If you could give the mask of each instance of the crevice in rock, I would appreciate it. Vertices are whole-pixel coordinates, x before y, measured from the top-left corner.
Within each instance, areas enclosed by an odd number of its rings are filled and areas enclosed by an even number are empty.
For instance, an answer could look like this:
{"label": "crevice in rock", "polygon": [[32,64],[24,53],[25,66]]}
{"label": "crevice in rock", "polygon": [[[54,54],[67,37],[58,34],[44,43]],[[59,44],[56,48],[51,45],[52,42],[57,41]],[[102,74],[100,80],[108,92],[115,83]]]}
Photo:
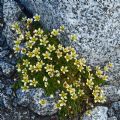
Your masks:
{"label": "crevice in rock", "polygon": [[22,3],[18,0],[14,0],[19,6],[22,12],[28,17],[32,17],[33,15]]}

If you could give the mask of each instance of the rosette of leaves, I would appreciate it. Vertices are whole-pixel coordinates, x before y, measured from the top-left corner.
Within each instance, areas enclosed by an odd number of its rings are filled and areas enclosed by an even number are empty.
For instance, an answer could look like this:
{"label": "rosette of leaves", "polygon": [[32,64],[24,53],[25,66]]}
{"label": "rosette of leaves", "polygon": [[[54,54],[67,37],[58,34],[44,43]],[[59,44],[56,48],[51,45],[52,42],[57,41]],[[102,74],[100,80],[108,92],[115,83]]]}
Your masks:
{"label": "rosette of leaves", "polygon": [[[12,26],[12,30],[16,32],[17,36],[14,42],[14,50],[15,54],[21,55],[16,66],[20,80],[17,84],[21,87],[23,91],[27,91],[29,88],[40,87],[45,89],[47,95],[51,96],[56,98],[56,102],[55,107],[58,111],[60,119],[65,119],[74,117],[78,115],[82,116],[83,112],[88,111],[85,113],[90,114],[90,109],[97,103],[101,103],[105,102],[105,97],[102,90],[101,90],[100,86],[108,77],[106,74],[108,70],[112,65],[110,63],[105,66],[103,70],[98,66],[92,68],[86,64],[85,58],[79,58],[77,54],[75,49],[70,46],[64,46],[60,44],[57,38],[64,30],[64,26],[62,26],[58,29],[53,29],[51,32],[45,31],[41,28],[39,23],[40,17],[39,15],[36,15],[32,18],[24,18],[21,22],[22,24],[15,22]],[[74,43],[77,38],[75,34],[69,36]],[[41,100],[38,102],[43,105],[47,103],[47,101]],[[57,97],[55,96],[56,91],[59,91]]]}

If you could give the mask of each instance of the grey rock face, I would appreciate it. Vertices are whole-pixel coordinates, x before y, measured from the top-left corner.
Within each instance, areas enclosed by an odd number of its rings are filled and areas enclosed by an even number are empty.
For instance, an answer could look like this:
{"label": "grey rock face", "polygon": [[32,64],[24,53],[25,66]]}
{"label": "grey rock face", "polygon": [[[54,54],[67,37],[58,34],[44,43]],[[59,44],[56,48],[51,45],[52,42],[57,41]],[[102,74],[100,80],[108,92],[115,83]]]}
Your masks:
{"label": "grey rock face", "polygon": [[11,110],[8,111],[4,109],[1,110],[0,108],[0,120],[50,120],[50,117],[46,117],[48,116],[44,117],[38,116],[32,112],[27,109],[28,108],[26,108],[18,107],[14,108],[10,111]]}
{"label": "grey rock face", "polygon": [[114,116],[107,119],[108,120],[119,120]]}
{"label": "grey rock face", "polygon": [[[43,89],[39,88],[37,90],[37,88],[35,89],[31,89],[26,92],[22,92],[21,89],[19,91],[18,89],[16,93],[17,97],[16,102],[20,105],[26,107],[27,107],[33,111],[34,112],[38,114],[43,116],[48,115],[52,115],[56,113],[57,111],[54,107],[55,102],[53,98],[47,97],[46,98],[45,93]],[[43,99],[47,100],[47,104],[44,106],[40,105],[39,102],[42,98]]]}
{"label": "grey rock face", "polygon": [[111,117],[115,116],[115,114],[114,110],[110,107],[108,110],[108,116]]}
{"label": "grey rock face", "polygon": [[9,50],[4,50],[0,52],[0,58],[3,58],[9,54]]}
{"label": "grey rock face", "polygon": [[3,31],[3,35],[6,37],[7,43],[12,49],[13,45],[14,35],[13,32],[11,30],[11,26],[14,22],[18,20],[18,17],[21,13],[21,11],[19,7],[15,1],[13,0],[4,0],[3,7],[3,16],[5,24],[4,30]]}
{"label": "grey rock face", "polygon": [[116,102],[115,101],[112,105],[112,108],[116,111],[120,111],[120,101]]}
{"label": "grey rock face", "polygon": [[14,66],[13,66],[10,64],[3,61],[0,61],[0,67],[2,70],[3,74],[7,77],[12,75],[14,71]]}
{"label": "grey rock face", "polygon": [[1,42],[0,47],[3,47],[4,42],[4,38],[3,40],[1,33],[0,36],[0,44]]}
{"label": "grey rock face", "polygon": [[106,86],[108,85],[102,87],[102,88],[107,99],[106,98],[107,101],[105,102],[112,102],[120,100],[120,87],[113,86],[111,85]]}
{"label": "grey rock face", "polygon": [[82,120],[107,120],[108,116],[107,118],[107,114],[108,108],[106,107],[98,106],[92,110],[91,116],[86,116],[85,114]]}
{"label": "grey rock face", "polygon": [[3,85],[1,79],[0,81],[0,90],[4,88],[4,83]]}
{"label": "grey rock face", "polygon": [[13,109],[12,108],[12,103],[11,98],[5,95],[3,95],[3,101],[4,107],[8,109],[9,110]]}
{"label": "grey rock face", "polygon": [[4,108],[3,95],[4,94],[0,93],[0,108]]}
{"label": "grey rock face", "polygon": [[[87,1],[81,0],[71,0],[67,1],[63,0],[51,0],[53,1],[47,0],[19,0],[24,6],[34,14],[38,13],[39,14],[41,15],[41,22],[44,27],[48,29],[57,28],[61,25],[64,25],[66,28],[66,32],[65,39],[70,33],[74,33],[79,36],[78,37],[78,41],[72,44],[76,49],[78,53],[82,54],[83,56],[87,58],[88,62],[92,65],[100,64],[102,65],[108,61],[112,62],[114,66],[111,74],[110,75],[110,82],[115,85],[119,85],[120,81],[120,6],[120,0],[91,0]],[[64,39],[63,43],[68,45],[69,41]]]}
{"label": "grey rock face", "polygon": [[7,87],[6,87],[5,91],[6,89],[6,94],[11,96],[12,94],[13,96],[13,92],[11,86]]}
{"label": "grey rock face", "polygon": [[118,120],[120,119],[120,101],[119,101],[112,103],[111,106],[108,111],[108,116],[111,117],[115,116]]}
{"label": "grey rock face", "polygon": [[11,110],[12,108],[11,98],[7,96],[0,92],[0,108],[7,108],[5,109]]}

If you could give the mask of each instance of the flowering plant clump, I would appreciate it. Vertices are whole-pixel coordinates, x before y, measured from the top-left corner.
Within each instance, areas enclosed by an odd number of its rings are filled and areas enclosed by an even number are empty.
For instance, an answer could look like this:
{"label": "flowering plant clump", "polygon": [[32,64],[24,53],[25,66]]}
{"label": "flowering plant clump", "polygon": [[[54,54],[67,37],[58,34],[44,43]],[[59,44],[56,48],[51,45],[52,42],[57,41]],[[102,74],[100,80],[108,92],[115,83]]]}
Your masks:
{"label": "flowering plant clump", "polygon": [[[19,59],[17,65],[17,70],[19,74],[21,81],[19,81],[19,85],[20,85],[23,91],[27,91],[30,88],[36,87],[40,87],[45,89],[47,95],[51,96],[56,98],[55,108],[59,110],[58,111],[60,118],[62,118],[67,119],[68,117],[72,118],[78,114],[83,114],[83,112],[87,111],[86,113],[90,114],[90,109],[97,103],[101,103],[105,102],[105,95],[104,97],[103,92],[100,87],[100,86],[104,81],[108,79],[108,77],[106,74],[111,65],[110,63],[105,66],[103,70],[98,66],[94,68],[92,68],[86,64],[86,60],[83,58],[79,58],[77,54],[75,49],[70,46],[65,47],[59,43],[59,41],[55,38],[58,36],[63,32],[64,32],[64,26],[60,26],[60,28],[58,29],[54,29],[50,32],[42,31],[44,30],[40,28],[39,24],[40,16],[36,15],[32,18],[24,18],[22,21],[22,25],[19,24],[21,23],[15,22],[12,26],[12,30],[14,30],[17,34],[16,40],[13,42],[15,43],[14,48],[14,52],[18,54],[19,53],[21,57]],[[71,41],[75,41],[78,37],[74,34],[70,35]],[[46,104],[48,102],[47,101],[43,99],[38,102],[42,105]],[[56,96],[56,92],[58,93]]]}

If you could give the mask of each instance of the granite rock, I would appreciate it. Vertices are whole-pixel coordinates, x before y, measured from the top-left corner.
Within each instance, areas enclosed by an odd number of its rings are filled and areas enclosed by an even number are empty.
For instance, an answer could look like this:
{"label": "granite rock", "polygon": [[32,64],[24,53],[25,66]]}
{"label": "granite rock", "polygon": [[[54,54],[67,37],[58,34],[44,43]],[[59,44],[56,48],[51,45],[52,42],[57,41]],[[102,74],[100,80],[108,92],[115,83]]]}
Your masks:
{"label": "granite rock", "polygon": [[119,120],[114,116],[107,119],[108,120]]}
{"label": "granite rock", "polygon": [[13,109],[12,108],[12,100],[9,96],[3,95],[3,101],[4,107],[8,109],[9,110]]}
{"label": "granite rock", "polygon": [[106,102],[112,102],[120,100],[120,87],[109,85],[107,85],[100,88],[104,89],[102,90],[104,91],[104,95],[105,95],[107,99],[106,98]]}
{"label": "granite rock", "polygon": [[115,101],[112,105],[112,108],[116,111],[120,111],[120,101],[116,102]]}
{"label": "granite rock", "polygon": [[0,108],[4,108],[3,95],[0,91]]}
{"label": "granite rock", "polygon": [[4,85],[0,79],[0,90],[4,88]]}
{"label": "granite rock", "polygon": [[108,116],[111,117],[115,116],[118,120],[120,119],[120,101],[116,101],[118,102],[113,102],[110,107],[108,111]]}
{"label": "granite rock", "polygon": [[5,90],[6,92],[5,91],[6,95],[13,96],[13,93],[12,86],[9,86],[5,88]]}
{"label": "granite rock", "polygon": [[17,108],[13,108],[12,110],[1,109],[3,110],[0,109],[0,120],[51,120],[50,117],[45,116],[47,117],[42,117],[37,115],[30,111],[26,108],[19,107],[15,107]]}
{"label": "granite rock", "polygon": [[9,47],[13,48],[14,35],[11,29],[11,25],[16,21],[18,20],[21,13],[22,13],[19,7],[15,1],[13,0],[4,0],[3,7],[3,18],[5,25],[4,29],[3,30],[3,34],[6,38],[7,43],[9,46]]}
{"label": "granite rock", "polygon": [[9,50],[4,50],[0,52],[0,59],[3,58],[9,54]]}
{"label": "granite rock", "polygon": [[0,108],[4,108],[5,110],[5,108],[9,110],[13,109],[12,108],[12,104],[11,99],[9,96],[7,96],[1,92],[0,93]]}
{"label": "granite rock", "polygon": [[[46,115],[52,115],[56,113],[57,111],[54,107],[55,102],[54,99],[49,97],[45,96],[45,94],[44,90],[40,88],[35,88],[37,89],[31,89],[26,92],[22,92],[22,91],[21,89],[17,90],[16,94],[17,96],[16,100],[14,100],[18,103],[17,104],[22,106],[27,107],[31,110],[39,115],[45,116]],[[39,102],[42,98],[43,99],[47,100],[47,104],[45,106],[41,106],[39,103]]]}
{"label": "granite rock", "polygon": [[9,77],[14,73],[15,67],[14,66],[10,64],[5,62],[6,61],[0,61],[0,68],[2,69],[3,75],[7,76],[5,77]]}
{"label": "granite rock", "polygon": [[5,41],[0,32],[0,47],[3,47]]}
{"label": "granite rock", "polygon": [[108,117],[112,117],[115,116],[115,111],[110,107],[108,110]]}
{"label": "granite rock", "polygon": [[4,1],[1,0],[0,3],[0,33],[2,31],[3,25],[3,9],[2,2]]}
{"label": "granite rock", "polygon": [[96,106],[98,107],[95,107],[92,111],[90,116],[84,115],[82,120],[107,120],[108,116],[107,118],[107,114],[108,108],[106,107],[100,106]]}

